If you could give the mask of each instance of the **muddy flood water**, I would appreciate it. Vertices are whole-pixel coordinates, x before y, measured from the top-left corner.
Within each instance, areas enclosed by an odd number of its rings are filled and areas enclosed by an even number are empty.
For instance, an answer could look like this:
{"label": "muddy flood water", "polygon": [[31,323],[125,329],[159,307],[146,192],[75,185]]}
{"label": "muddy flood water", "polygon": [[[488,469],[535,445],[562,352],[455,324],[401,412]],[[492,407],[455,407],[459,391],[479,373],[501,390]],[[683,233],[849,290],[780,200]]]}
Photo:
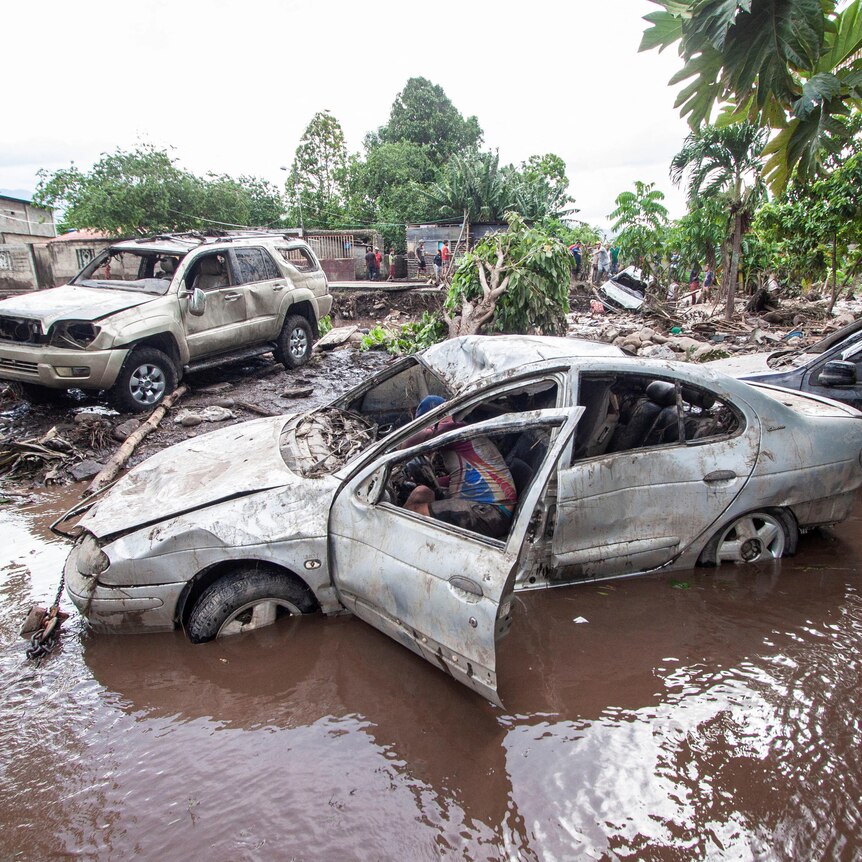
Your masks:
{"label": "muddy flood water", "polygon": [[524,594],[517,600],[514,628],[499,650],[499,681],[505,709],[497,709],[357,619],[308,617],[233,639],[193,647],[180,635],[102,636],[90,634],[73,612],[58,651],[37,667],[26,659],[16,630],[28,604],[52,598],[67,547],[49,534],[46,524],[78,498],[66,490],[0,506],[0,678],[0,859],[366,860],[505,859],[797,860],[862,858],[862,595],[862,513],[832,531],[805,536],[795,559],[757,567],[733,567]]}

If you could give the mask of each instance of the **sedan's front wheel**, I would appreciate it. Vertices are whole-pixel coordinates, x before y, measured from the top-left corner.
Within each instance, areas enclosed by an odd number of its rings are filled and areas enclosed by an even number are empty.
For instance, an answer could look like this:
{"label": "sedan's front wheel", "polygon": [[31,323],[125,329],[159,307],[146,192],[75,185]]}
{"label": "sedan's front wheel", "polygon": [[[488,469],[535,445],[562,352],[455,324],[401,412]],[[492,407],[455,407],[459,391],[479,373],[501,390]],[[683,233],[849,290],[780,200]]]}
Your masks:
{"label": "sedan's front wheel", "polygon": [[305,588],[287,576],[251,567],[243,567],[219,579],[203,592],[190,614],[186,628],[187,634],[194,644],[242,633],[273,624],[280,617],[313,612],[316,604]]}
{"label": "sedan's front wheel", "polygon": [[767,509],[762,511],[752,512],[739,517],[716,533],[704,549],[699,560],[702,565],[717,566],[725,562],[749,563],[773,560],[794,554],[798,543],[798,528],[795,520],[789,512],[781,509]]}

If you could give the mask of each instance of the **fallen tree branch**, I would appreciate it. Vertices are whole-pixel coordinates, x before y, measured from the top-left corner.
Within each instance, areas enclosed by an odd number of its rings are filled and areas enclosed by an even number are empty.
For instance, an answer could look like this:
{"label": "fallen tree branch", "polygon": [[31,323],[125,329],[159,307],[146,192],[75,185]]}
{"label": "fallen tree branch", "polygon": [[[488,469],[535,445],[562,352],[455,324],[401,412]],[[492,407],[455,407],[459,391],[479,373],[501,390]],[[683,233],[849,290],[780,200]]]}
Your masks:
{"label": "fallen tree branch", "polygon": [[103,469],[99,472],[81,496],[85,499],[93,495],[112,482],[122,469],[137,446],[143,439],[157,427],[167,412],[188,390],[187,385],[182,385],[167,397],[163,401],[140,427],[129,436],[114,454]]}

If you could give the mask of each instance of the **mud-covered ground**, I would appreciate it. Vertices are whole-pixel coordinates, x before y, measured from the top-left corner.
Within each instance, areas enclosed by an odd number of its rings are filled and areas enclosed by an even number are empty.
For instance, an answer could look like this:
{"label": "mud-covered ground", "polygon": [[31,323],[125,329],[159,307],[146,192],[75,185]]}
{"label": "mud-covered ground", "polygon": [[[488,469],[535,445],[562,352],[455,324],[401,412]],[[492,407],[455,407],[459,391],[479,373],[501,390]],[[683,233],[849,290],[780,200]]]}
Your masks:
{"label": "mud-covered ground", "polygon": [[[190,389],[155,430],[138,446],[128,463],[130,467],[162,448],[222,426],[252,419],[267,412],[273,415],[310,409],[325,403],[355,385],[393,359],[385,352],[356,350],[355,343],[324,351],[315,349],[309,364],[290,373],[268,353],[255,359],[187,375],[183,381]],[[23,489],[70,482],[90,468],[91,475],[121,445],[113,430],[134,416],[116,414],[103,394],[77,391],[58,395],[50,404],[34,404],[17,396],[14,391],[0,387],[0,440],[40,440],[53,429],[74,447],[61,467],[50,474],[57,462],[34,458],[3,478],[6,489]],[[358,326],[360,333],[380,324],[393,327],[421,317],[422,313],[439,307],[442,297],[438,290],[343,291],[336,296],[333,318],[334,326]],[[175,421],[182,410],[198,411],[209,406],[220,406],[232,412],[233,417],[186,426]]]}

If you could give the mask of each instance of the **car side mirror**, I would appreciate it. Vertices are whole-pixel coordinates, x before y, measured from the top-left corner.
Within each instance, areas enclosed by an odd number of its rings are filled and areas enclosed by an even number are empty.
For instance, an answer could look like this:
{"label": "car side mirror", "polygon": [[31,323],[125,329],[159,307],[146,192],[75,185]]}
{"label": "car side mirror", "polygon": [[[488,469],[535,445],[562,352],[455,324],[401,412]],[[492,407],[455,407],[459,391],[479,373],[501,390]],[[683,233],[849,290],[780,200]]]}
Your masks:
{"label": "car side mirror", "polygon": [[205,311],[206,301],[206,295],[201,288],[196,288],[190,292],[186,293],[188,300],[188,309],[191,314],[198,316],[203,315]]}
{"label": "car side mirror", "polygon": [[818,383],[825,387],[847,387],[856,385],[857,380],[855,364],[851,362],[838,360],[834,360],[826,363],[818,378]]}

